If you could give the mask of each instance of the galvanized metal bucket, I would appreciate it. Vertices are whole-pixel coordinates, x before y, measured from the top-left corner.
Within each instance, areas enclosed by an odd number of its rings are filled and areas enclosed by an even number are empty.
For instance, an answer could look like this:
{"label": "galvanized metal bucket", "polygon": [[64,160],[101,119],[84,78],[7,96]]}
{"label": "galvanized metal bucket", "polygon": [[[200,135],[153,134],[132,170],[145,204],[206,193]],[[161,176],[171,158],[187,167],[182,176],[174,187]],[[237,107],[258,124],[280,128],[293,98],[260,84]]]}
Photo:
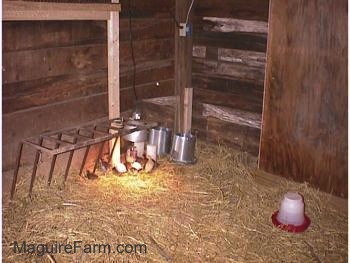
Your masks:
{"label": "galvanized metal bucket", "polygon": [[155,127],[150,130],[148,144],[152,144],[157,146],[157,155],[159,156],[163,156],[167,154],[169,154],[171,146],[171,139],[172,131],[170,128],[162,127]]}
{"label": "galvanized metal bucket", "polygon": [[[146,128],[141,130],[133,132],[122,137],[124,140],[136,143],[141,142],[146,142],[147,140],[147,135],[148,133]],[[131,130],[137,128],[138,125],[145,125],[146,123],[139,121],[129,121],[124,125],[124,129],[127,130]]]}
{"label": "galvanized metal bucket", "polygon": [[171,160],[175,162],[186,164],[194,164],[197,160],[195,156],[195,154],[196,136],[189,133],[178,133],[174,135],[173,140],[170,157]]}

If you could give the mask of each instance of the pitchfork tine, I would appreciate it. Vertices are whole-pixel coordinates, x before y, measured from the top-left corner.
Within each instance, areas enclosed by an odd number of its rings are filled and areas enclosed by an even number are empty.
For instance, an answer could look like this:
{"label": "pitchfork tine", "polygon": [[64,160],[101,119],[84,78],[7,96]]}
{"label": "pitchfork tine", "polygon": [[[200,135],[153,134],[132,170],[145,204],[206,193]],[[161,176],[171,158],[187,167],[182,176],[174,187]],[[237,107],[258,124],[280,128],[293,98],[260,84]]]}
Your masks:
{"label": "pitchfork tine", "polygon": [[[41,151],[39,150],[36,151],[36,155],[35,157],[33,169],[31,179],[29,191],[29,197],[31,197],[31,195],[35,179],[38,166],[39,159],[41,154]],[[39,145],[41,146],[43,141],[43,137],[41,137],[39,141]]]}
{"label": "pitchfork tine", "polygon": [[[52,179],[54,169],[57,157],[57,155],[54,155],[52,158],[50,170],[48,178],[48,186],[50,186]],[[60,143],[59,145],[58,141],[55,145],[55,148],[59,148]],[[62,136],[61,132],[58,136],[59,141],[60,140]]]}
{"label": "pitchfork tine", "polygon": [[[69,157],[65,172],[64,179],[64,183],[66,182],[68,175],[69,171],[72,161],[72,159],[74,154],[74,150],[71,150],[69,153]],[[73,142],[76,143],[77,141],[77,137],[75,137]],[[79,133],[79,132],[80,131],[76,132]]]}
{"label": "pitchfork tine", "polygon": [[104,142],[100,144],[99,152],[95,162],[94,168],[93,170],[93,174],[94,174],[97,168],[97,166],[98,162],[101,157],[105,142]]}
{"label": "pitchfork tine", "polygon": [[17,181],[18,174],[20,163],[22,152],[23,147],[23,143],[21,141],[18,146],[18,152],[17,156],[15,169],[14,172],[13,180],[11,189],[11,193],[10,197],[12,201],[15,192]]}
{"label": "pitchfork tine", "polygon": [[[85,165],[90,149],[90,145],[88,145],[84,154],[84,155],[80,169],[79,176],[83,176],[82,175]],[[93,131],[96,130],[97,126],[95,125],[93,129]],[[94,132],[92,132],[92,138],[94,138]]]}

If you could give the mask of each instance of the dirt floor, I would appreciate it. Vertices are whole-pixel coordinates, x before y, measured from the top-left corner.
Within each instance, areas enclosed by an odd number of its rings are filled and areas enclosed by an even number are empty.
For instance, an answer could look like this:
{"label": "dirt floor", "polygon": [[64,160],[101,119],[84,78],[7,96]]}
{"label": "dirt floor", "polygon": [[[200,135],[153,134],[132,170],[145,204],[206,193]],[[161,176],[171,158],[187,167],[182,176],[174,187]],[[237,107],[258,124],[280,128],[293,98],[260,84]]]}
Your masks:
{"label": "dirt floor", "polygon": [[[347,215],[334,209],[329,195],[315,190],[306,184],[294,183],[281,178],[276,187],[261,185],[248,165],[250,159],[245,153],[239,153],[222,146],[199,143],[197,149],[198,164],[191,166],[175,165],[161,159],[159,168],[150,174],[143,174],[118,176],[110,172],[94,180],[83,178],[74,173],[70,174],[68,181],[63,188],[61,177],[57,177],[50,188],[46,186],[46,179],[37,179],[31,201],[27,198],[28,180],[23,180],[19,183],[14,200],[10,203],[6,194],[3,201],[3,262],[348,262],[348,222]],[[271,214],[277,210],[283,194],[289,191],[297,191],[303,195],[306,203],[306,212],[311,219],[311,225],[304,233],[296,234],[285,232],[273,226],[271,222]],[[60,244],[81,245],[74,253],[70,254],[65,252],[40,255],[28,253],[14,253],[14,241],[18,242],[21,247],[24,240],[30,253],[34,250],[33,244],[50,244],[56,247]],[[103,253],[103,246],[97,246],[93,254],[93,244],[111,244],[111,253]],[[119,252],[124,249],[124,253],[114,253],[119,243]],[[42,246],[38,246],[37,254],[40,254]],[[144,246],[136,246],[144,243],[147,250],[145,254]]]}

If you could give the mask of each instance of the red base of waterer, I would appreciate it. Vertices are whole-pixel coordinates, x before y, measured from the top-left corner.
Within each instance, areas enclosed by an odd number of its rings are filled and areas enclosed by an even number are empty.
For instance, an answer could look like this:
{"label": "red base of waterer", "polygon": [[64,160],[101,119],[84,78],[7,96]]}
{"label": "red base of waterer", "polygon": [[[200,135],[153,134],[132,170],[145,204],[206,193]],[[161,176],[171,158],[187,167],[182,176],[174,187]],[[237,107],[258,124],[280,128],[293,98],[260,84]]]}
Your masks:
{"label": "red base of waterer", "polygon": [[307,215],[304,215],[304,220],[303,224],[298,226],[292,225],[287,224],[287,225],[281,223],[277,220],[277,216],[279,211],[276,211],[272,216],[271,218],[274,225],[279,228],[286,231],[296,233],[300,233],[305,231],[309,226],[311,222],[311,221]]}

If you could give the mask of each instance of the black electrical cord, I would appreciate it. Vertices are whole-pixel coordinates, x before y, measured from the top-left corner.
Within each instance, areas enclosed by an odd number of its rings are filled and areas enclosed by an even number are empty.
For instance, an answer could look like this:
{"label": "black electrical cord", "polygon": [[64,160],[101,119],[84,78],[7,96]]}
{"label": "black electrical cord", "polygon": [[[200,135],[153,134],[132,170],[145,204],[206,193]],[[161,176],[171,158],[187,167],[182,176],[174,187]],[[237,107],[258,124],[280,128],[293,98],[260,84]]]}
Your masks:
{"label": "black electrical cord", "polygon": [[134,53],[133,39],[132,24],[132,19],[131,4],[131,0],[128,0],[129,26],[129,32],[130,48],[132,61],[133,67],[133,80],[132,85],[134,93],[135,98],[136,102],[138,99],[136,89],[136,63]]}

